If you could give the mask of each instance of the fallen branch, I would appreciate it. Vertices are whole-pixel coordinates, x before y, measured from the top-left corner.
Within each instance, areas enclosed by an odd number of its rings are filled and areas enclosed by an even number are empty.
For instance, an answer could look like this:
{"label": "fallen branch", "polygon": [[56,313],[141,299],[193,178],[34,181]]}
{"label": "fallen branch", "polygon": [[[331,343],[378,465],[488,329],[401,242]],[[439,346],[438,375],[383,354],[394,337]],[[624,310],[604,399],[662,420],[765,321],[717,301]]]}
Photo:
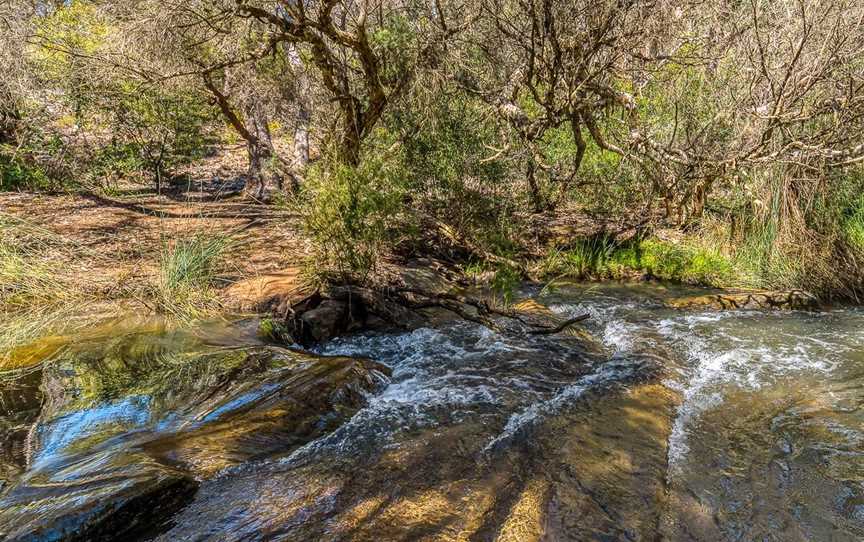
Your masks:
{"label": "fallen branch", "polygon": [[532,322],[524,315],[517,311],[493,306],[486,301],[468,296],[446,292],[432,292],[416,288],[391,288],[380,290],[352,287],[342,287],[333,290],[334,297],[341,298],[353,296],[363,301],[367,308],[371,312],[397,325],[402,325],[408,322],[405,316],[405,307],[413,311],[431,308],[440,308],[453,313],[465,320],[476,323],[497,332],[508,332],[504,327],[494,320],[495,316],[513,320],[528,328],[527,333],[533,335],[549,335],[561,332],[574,324],[589,319],[589,314],[583,314],[554,325],[545,325]]}
{"label": "fallen branch", "polygon": [[556,326],[549,328],[540,328],[528,331],[528,333],[534,335],[547,335],[559,333],[574,324],[586,320],[591,316],[587,313],[585,313],[572,318],[565,321]]}

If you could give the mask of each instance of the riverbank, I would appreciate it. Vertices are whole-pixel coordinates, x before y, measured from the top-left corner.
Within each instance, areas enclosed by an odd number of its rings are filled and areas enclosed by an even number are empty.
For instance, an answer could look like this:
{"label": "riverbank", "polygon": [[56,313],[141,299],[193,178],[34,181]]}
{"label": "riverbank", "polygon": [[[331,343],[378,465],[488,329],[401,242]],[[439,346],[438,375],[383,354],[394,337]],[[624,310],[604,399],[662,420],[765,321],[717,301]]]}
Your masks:
{"label": "riverbank", "polygon": [[[316,309],[326,294],[310,304],[306,298],[322,285],[313,258],[314,252],[303,231],[302,218],[284,206],[251,204],[232,195],[230,181],[188,184],[159,195],[133,186],[117,189],[111,197],[87,194],[0,193],[0,308],[6,316],[2,329],[2,348],[11,349],[35,335],[68,331],[71,315],[123,313],[160,314],[189,321],[231,313],[273,314],[281,322],[288,314]],[[475,289],[498,305],[507,306],[515,288],[527,278],[551,288],[566,280],[659,280],[733,289],[753,284],[735,278],[740,271],[716,249],[696,248],[691,239],[663,231],[646,236],[639,227],[571,219],[549,221],[547,230],[535,234],[530,250],[517,259],[491,257],[478,263],[476,254],[466,253],[448,264],[436,259],[392,258],[379,261],[372,282],[373,290],[393,293],[397,289],[436,294],[466,288]],[[340,331],[360,328],[354,323],[341,322],[350,307],[340,301],[313,325],[325,329],[313,339],[326,339]],[[772,307],[772,300],[754,306]],[[425,302],[441,302],[426,295]]]}

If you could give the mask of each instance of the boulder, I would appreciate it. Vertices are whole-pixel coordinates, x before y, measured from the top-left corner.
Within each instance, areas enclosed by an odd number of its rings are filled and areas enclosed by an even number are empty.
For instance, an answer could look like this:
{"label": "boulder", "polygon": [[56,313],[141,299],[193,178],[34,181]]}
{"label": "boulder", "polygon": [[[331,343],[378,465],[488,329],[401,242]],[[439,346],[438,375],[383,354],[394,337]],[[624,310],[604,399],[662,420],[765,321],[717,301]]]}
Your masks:
{"label": "boulder", "polygon": [[349,323],[349,304],[345,301],[330,299],[325,299],[314,308],[304,312],[299,316],[299,329],[295,330],[295,338],[303,344],[321,343],[328,340],[347,328]]}

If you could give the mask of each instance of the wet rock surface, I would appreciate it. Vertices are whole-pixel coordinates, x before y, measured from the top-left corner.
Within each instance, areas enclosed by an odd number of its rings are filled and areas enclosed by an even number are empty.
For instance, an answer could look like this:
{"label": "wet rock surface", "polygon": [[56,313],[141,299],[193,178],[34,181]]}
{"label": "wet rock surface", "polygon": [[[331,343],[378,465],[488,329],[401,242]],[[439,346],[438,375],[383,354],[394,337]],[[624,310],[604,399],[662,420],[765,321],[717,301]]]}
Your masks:
{"label": "wet rock surface", "polygon": [[614,541],[861,540],[864,535],[864,373],[864,312],[858,309],[818,312],[682,310],[668,307],[669,291],[653,285],[563,291],[511,307],[537,324],[567,321],[588,311],[591,318],[552,336],[498,332],[471,322],[447,320],[411,331],[370,333],[334,339],[316,349],[323,357],[250,343],[229,334],[207,334],[206,341],[164,332],[69,350],[13,389],[4,381],[4,401],[17,401],[19,418],[0,417],[0,428],[29,427],[1,458],[9,483],[0,489],[0,540],[257,540]]}
{"label": "wet rock surface", "polygon": [[0,379],[0,493],[27,468],[27,444],[32,425],[38,417],[43,397],[39,387],[41,380],[41,370],[35,370]]}
{"label": "wet rock surface", "polygon": [[[171,517],[191,500],[201,481],[232,465],[285,454],[310,441],[327,434],[353,415],[366,401],[366,395],[381,388],[390,370],[369,360],[340,357],[321,357],[265,346],[231,347],[198,344],[188,338],[146,334],[134,335],[89,345],[78,352],[47,363],[40,372],[38,390],[7,386],[3,396],[29,392],[29,398],[15,403],[4,401],[6,426],[19,429],[2,459],[7,479],[0,489],[0,540],[90,540],[143,539],[159,533]],[[30,416],[24,436],[19,435],[22,418]]]}
{"label": "wet rock surface", "polygon": [[666,446],[679,397],[660,383],[664,370],[657,355],[602,361],[576,343],[543,340],[516,345],[481,328],[453,329],[447,334],[465,335],[466,349],[455,353],[443,334],[421,329],[393,345],[384,338],[369,339],[375,349],[397,348],[411,369],[406,375],[397,368],[392,386],[341,429],[279,461],[231,469],[216,479],[204,483],[194,502],[175,518],[176,525],[158,540],[204,540],[217,535],[224,540],[652,540],[663,508]]}
{"label": "wet rock surface", "polygon": [[820,303],[814,295],[801,290],[786,290],[782,291],[762,291],[726,292],[708,295],[691,296],[672,299],[667,302],[668,306],[679,309],[703,309],[726,310],[752,309],[765,310],[815,310],[820,308]]}

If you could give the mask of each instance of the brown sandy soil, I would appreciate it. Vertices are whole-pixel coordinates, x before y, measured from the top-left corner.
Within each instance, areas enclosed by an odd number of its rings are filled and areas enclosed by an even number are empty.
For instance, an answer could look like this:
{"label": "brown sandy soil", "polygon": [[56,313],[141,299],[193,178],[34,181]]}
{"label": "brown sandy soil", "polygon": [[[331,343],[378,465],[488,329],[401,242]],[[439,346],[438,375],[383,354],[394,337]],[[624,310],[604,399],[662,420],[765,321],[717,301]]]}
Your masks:
{"label": "brown sandy soil", "polygon": [[162,248],[175,240],[200,234],[213,235],[229,235],[234,241],[227,253],[222,282],[227,285],[238,280],[298,265],[304,255],[304,243],[298,232],[298,217],[278,206],[250,203],[231,193],[242,186],[242,179],[222,180],[217,176],[207,183],[194,181],[158,196],[147,186],[127,186],[108,197],[94,194],[72,194],[52,195],[25,193],[0,193],[0,213],[22,221],[19,237],[40,230],[60,241],[60,246],[50,254],[51,261],[65,275],[76,276],[102,290],[111,290],[156,276]]}

